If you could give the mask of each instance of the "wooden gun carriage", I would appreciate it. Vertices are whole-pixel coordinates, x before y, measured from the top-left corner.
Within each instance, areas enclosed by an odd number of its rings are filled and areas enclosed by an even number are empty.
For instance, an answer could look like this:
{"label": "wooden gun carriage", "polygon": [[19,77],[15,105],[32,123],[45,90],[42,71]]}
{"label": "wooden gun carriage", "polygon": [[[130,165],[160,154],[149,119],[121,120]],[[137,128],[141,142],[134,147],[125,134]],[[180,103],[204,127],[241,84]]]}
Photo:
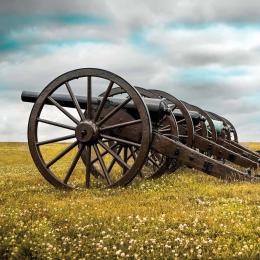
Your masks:
{"label": "wooden gun carriage", "polygon": [[[91,184],[106,187],[126,186],[136,177],[141,178],[157,178],[166,172],[173,172],[183,165],[200,170],[210,175],[226,180],[259,181],[258,169],[260,161],[260,155],[245,148],[238,143],[237,133],[233,125],[226,119],[214,113],[205,111],[200,108],[179,100],[168,93],[158,90],[149,90],[139,87],[134,87],[117,75],[105,70],[90,68],[85,68],[68,72],[55,79],[40,93],[24,91],[22,95],[22,101],[34,103],[28,125],[28,144],[33,159],[38,169],[45,179],[56,187],[70,189],[81,187],[90,187]],[[62,147],[51,159],[48,154],[49,146],[57,143]],[[56,165],[71,153],[72,154],[66,162],[67,168]],[[84,95],[78,95],[80,89]],[[55,132],[55,137],[49,138]]]}

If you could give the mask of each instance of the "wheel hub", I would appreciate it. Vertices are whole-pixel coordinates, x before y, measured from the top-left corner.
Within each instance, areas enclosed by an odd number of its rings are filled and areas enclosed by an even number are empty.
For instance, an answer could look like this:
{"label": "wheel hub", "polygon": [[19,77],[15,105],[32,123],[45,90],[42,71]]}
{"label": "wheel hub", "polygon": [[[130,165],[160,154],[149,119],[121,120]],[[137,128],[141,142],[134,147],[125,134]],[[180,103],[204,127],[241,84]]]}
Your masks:
{"label": "wheel hub", "polygon": [[87,143],[88,142],[92,142],[96,140],[98,135],[98,130],[96,126],[93,122],[89,121],[81,121],[76,128],[75,132],[77,140],[81,142]]}

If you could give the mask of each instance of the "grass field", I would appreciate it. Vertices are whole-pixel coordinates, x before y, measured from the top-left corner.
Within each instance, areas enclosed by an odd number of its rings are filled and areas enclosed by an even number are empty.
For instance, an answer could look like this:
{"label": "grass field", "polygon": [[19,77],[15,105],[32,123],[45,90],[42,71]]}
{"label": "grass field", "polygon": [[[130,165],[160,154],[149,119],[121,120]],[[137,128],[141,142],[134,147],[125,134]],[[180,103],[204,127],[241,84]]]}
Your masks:
{"label": "grass field", "polygon": [[[108,190],[103,191],[96,189],[72,192],[56,190],[41,177],[31,160],[26,144],[10,143],[1,143],[0,148],[0,259],[8,258],[21,259],[25,258],[50,259],[87,259],[106,258],[157,259],[161,258],[168,259],[260,259],[260,185],[248,183],[226,183],[202,173],[188,169],[182,169],[171,175],[167,175],[156,181],[135,182],[127,188]],[[253,143],[245,145],[254,149],[260,149],[260,144]]]}

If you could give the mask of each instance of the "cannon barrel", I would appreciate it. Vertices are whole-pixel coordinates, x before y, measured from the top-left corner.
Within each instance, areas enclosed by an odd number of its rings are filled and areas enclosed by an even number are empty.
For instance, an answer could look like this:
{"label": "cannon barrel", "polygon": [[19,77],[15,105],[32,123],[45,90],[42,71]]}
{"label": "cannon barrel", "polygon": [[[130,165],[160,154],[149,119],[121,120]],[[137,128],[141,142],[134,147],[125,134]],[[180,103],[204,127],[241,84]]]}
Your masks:
{"label": "cannon barrel", "polygon": [[[161,115],[170,113],[170,109],[163,100],[164,99],[143,98],[144,102],[153,118],[158,113],[157,117]],[[65,94],[53,94],[51,97],[60,104],[65,107],[74,108],[74,104],[70,96]],[[40,93],[38,92],[27,91],[23,91],[21,95],[21,100],[24,102],[35,103]],[[121,104],[124,99],[111,97],[107,99],[107,105],[115,106]],[[79,104],[82,109],[86,109],[87,105],[87,101],[86,97],[76,95]],[[196,121],[203,120],[198,112],[192,111],[190,114],[193,120]],[[92,103],[98,105],[101,101],[103,97],[92,97]],[[124,108],[131,109],[136,109],[135,105],[131,102],[127,103]],[[178,118],[181,118],[182,116],[181,112],[178,109],[174,111],[174,115]],[[50,104],[52,103],[47,101],[46,104]]]}
{"label": "cannon barrel", "polygon": [[[144,98],[145,103],[147,106],[149,111],[152,112],[158,112],[169,113],[169,109],[165,103],[161,100],[160,99],[156,99]],[[75,107],[73,102],[70,96],[65,94],[54,94],[50,96],[61,105],[65,107],[71,108]],[[40,94],[39,92],[23,91],[21,95],[21,99],[24,103],[25,102],[35,103],[37,99]],[[107,105],[115,106],[121,104],[124,100],[125,99],[119,98],[114,98],[109,97],[111,98],[107,98]],[[87,98],[83,96],[76,95],[79,104],[82,109],[86,109],[87,105]],[[99,105],[99,104],[103,98],[104,97],[92,97],[92,104],[94,104]],[[129,103],[125,105],[125,108],[130,109],[136,109],[134,103],[130,101]],[[46,104],[51,104],[51,102],[46,102]]]}

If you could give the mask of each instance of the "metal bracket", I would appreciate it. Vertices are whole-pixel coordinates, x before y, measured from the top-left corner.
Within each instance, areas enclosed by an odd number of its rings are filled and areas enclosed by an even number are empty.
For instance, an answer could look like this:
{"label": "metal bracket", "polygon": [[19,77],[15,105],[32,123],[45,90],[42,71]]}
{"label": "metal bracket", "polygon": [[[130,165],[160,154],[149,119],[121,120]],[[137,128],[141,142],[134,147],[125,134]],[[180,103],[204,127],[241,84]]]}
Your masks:
{"label": "metal bracket", "polygon": [[211,172],[214,165],[210,162],[205,161],[203,165],[203,169],[202,170],[207,173],[210,173]]}

